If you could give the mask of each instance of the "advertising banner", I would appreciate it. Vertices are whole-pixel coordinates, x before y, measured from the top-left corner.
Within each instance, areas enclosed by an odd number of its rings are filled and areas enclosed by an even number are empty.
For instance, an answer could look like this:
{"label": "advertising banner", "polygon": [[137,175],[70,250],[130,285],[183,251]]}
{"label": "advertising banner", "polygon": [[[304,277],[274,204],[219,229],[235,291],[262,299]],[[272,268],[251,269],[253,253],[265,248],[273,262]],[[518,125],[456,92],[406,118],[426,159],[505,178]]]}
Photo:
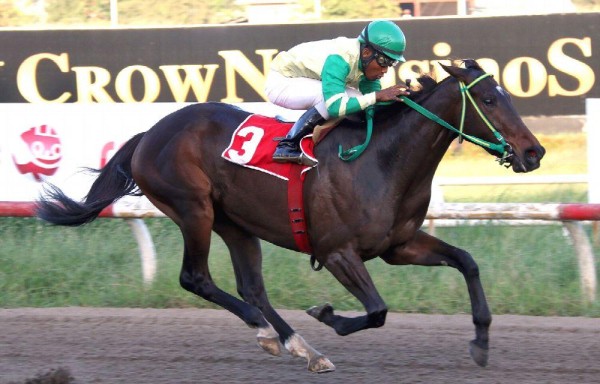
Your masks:
{"label": "advertising banner", "polygon": [[[100,169],[124,143],[137,133],[147,131],[164,116],[185,106],[190,103],[128,103],[64,104],[0,104],[0,115],[3,119],[0,123],[0,201],[34,201],[43,190],[44,182],[49,182],[63,189],[69,196],[79,199],[84,197],[93,181],[93,174],[86,172],[86,168]],[[237,105],[249,111],[271,116],[284,115],[286,110],[267,103],[246,103]],[[298,116],[285,115],[291,119]]]}
{"label": "advertising banner", "polygon": [[[0,103],[106,103],[191,102],[220,101],[233,103],[266,101],[263,86],[270,62],[277,53],[301,42],[344,36],[357,36],[367,21],[304,24],[266,25],[233,25],[166,28],[57,30],[1,30],[0,38]],[[600,13],[503,17],[433,18],[396,19],[407,36],[406,62],[398,66],[386,81],[413,79],[423,73],[434,73],[441,78],[444,74],[437,62],[447,63],[453,59],[474,58],[511,93],[518,111],[524,116],[584,115],[585,111],[585,98],[600,97],[596,78],[600,72]]]}
{"label": "advertising banner", "polygon": [[2,179],[0,191],[0,201],[33,201],[39,196],[44,181],[49,181],[64,189],[66,193],[77,198],[83,198],[90,187],[92,178],[89,173],[84,172],[86,167],[97,169],[103,167],[118,148],[131,137],[139,132],[146,131],[162,117],[181,106],[174,103],[163,103],[150,106],[142,104],[89,104],[85,105],[63,104],[0,104],[0,115],[3,116],[0,132],[0,175]]}

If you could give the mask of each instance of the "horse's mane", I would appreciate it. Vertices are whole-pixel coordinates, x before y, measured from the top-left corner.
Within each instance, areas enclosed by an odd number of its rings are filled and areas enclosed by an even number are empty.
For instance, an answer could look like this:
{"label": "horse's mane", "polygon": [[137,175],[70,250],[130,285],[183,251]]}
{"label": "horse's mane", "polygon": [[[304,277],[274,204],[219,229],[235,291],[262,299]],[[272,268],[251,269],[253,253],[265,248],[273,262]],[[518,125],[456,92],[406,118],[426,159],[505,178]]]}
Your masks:
{"label": "horse's mane", "polygon": [[[410,83],[410,95],[406,96],[415,102],[420,103],[431,95],[436,88],[444,81],[440,82],[436,81],[430,74],[421,74],[416,80],[418,83],[417,87]],[[412,110],[406,104],[399,102],[388,103],[384,104],[376,105],[376,112],[375,114],[376,118],[388,119],[390,114],[396,115]]]}
{"label": "horse's mane", "polygon": [[[447,77],[439,82],[431,76],[433,75],[423,73],[415,80],[420,84],[416,87],[411,86],[411,95],[407,97],[416,102],[420,103],[430,96],[437,87],[443,84],[451,79],[451,77]],[[381,108],[382,112],[388,111],[396,114],[403,110],[411,110],[408,106],[403,103],[394,103],[391,105]],[[464,59],[455,61],[457,67],[460,62],[464,64],[465,68],[470,69],[483,70],[477,62],[473,59]]]}
{"label": "horse's mane", "polygon": [[420,99],[424,95],[431,93],[440,83],[431,76],[432,75],[426,74],[422,74],[416,79],[420,86],[416,87],[411,87],[411,94],[409,97],[412,99]]}

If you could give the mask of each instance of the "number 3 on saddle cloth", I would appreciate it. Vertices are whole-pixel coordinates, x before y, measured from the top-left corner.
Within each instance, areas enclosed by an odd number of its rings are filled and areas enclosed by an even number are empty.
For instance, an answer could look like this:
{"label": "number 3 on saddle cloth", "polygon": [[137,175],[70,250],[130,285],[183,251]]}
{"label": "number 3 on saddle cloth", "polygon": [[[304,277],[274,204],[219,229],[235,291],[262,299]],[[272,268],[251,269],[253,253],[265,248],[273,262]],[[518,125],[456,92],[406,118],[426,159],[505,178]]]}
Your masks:
{"label": "number 3 on saddle cloth", "polygon": [[[222,154],[222,158],[245,167],[254,169],[288,181],[288,208],[289,216],[295,241],[300,251],[310,254],[312,250],[308,239],[303,204],[302,189],[305,173],[314,167],[292,163],[277,163],[272,161],[272,156],[278,143],[277,138],[285,137],[293,123],[281,122],[274,118],[255,114],[250,116],[237,127],[233,134],[229,145]],[[317,162],[313,155],[314,143],[310,134],[301,140],[300,146],[304,154]]]}

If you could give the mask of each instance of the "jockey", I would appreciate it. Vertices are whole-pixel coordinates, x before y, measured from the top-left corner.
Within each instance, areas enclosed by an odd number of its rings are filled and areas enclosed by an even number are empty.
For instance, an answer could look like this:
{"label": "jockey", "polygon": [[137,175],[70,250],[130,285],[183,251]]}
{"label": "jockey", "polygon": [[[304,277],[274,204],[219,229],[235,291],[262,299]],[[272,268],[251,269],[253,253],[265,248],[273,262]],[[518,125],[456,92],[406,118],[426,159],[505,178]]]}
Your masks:
{"label": "jockey", "polygon": [[285,138],[280,141],[273,156],[273,161],[305,163],[298,142],[306,135],[311,133],[316,125],[322,124],[329,119],[335,119],[364,110],[380,101],[400,101],[400,96],[409,94],[405,84],[398,84],[382,90],[380,79],[387,73],[388,69],[405,60],[403,56],[406,44],[404,33],[395,23],[387,20],[377,20],[369,23],[357,38],[340,37],[330,40],[324,40],[302,43],[286,51],[282,51],[274,58],[266,82],[265,91],[270,102],[286,108],[306,111],[293,126]]}

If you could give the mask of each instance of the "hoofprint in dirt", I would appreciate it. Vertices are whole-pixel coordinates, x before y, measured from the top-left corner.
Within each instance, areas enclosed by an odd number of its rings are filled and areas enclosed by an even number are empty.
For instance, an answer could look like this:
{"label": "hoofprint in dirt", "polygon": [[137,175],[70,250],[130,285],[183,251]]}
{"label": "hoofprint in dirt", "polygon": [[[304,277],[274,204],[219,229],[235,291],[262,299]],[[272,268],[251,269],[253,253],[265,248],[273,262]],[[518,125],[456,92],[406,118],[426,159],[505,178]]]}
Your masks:
{"label": "hoofprint in dirt", "polygon": [[326,353],[337,367],[335,372],[322,375],[311,374],[289,354],[276,357],[266,354],[256,345],[255,330],[240,327],[239,319],[224,310],[172,309],[52,308],[48,309],[0,309],[0,383],[23,383],[27,379],[59,367],[67,368],[77,383],[238,383],[243,382],[328,383],[369,382],[388,383],[449,382],[490,383],[600,383],[600,319],[548,317],[495,316],[491,327],[493,337],[488,368],[478,367],[469,357],[467,341],[473,331],[470,315],[424,315],[389,313],[385,327],[343,337],[339,336],[332,330],[301,311],[282,310],[281,314],[294,325],[307,341]]}

